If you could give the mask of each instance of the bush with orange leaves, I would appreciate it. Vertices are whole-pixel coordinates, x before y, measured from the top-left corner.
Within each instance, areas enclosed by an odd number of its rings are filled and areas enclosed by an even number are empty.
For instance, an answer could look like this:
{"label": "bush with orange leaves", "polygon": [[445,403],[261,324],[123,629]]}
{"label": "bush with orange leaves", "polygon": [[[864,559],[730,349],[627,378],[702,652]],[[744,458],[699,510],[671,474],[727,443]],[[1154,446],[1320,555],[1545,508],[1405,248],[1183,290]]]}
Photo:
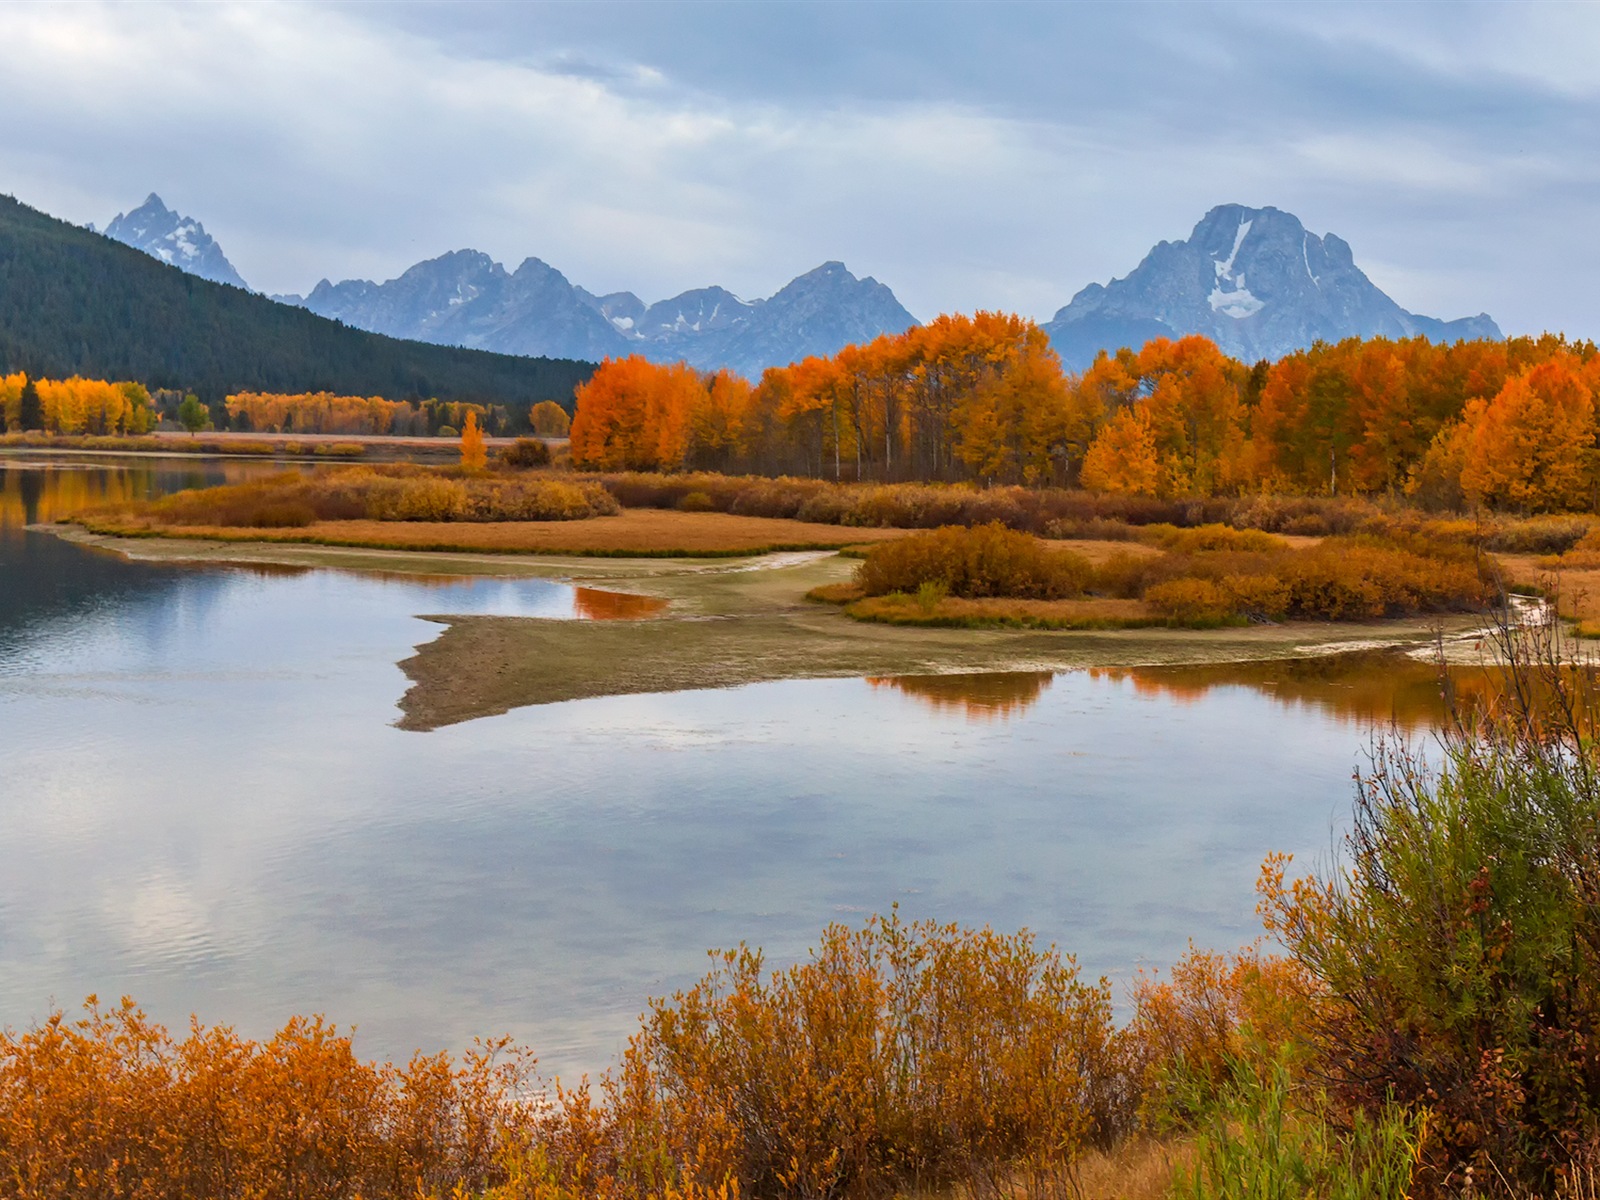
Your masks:
{"label": "bush with orange leaves", "polygon": [[543,1143],[544,1163],[574,1194],[640,1195],[642,1180],[676,1163],[682,1185],[714,1190],[734,1180],[742,1191],[760,1196],[881,1197],[908,1189],[958,1184],[989,1196],[1020,1175],[1038,1192],[1059,1188],[1077,1157],[1091,1144],[1106,1144],[1130,1125],[1131,1109],[1106,982],[1083,983],[1073,960],[1037,946],[1026,932],[1012,936],[933,923],[905,924],[892,914],[857,930],[831,925],[810,961],[768,975],[759,952],[745,948],[720,954],[716,969],[691,990],[655,1004],[617,1073],[603,1080],[598,1101],[587,1087],[560,1097],[560,1133]]}
{"label": "bush with orange leaves", "polygon": [[323,1196],[411,1197],[448,1193],[459,1186],[482,1188],[504,1180],[496,1157],[532,1123],[528,1108],[518,1100],[531,1063],[499,1043],[481,1045],[456,1067],[444,1056],[417,1056],[406,1067],[362,1063],[353,1054],[349,1038],[318,1019],[296,1018],[266,1043],[243,1040],[226,1027],[194,1027],[179,1041],[128,1002],[104,1009],[91,996],[84,1017],[75,1021],[58,1012],[28,1033],[0,1037],[0,1196],[31,1198],[205,1197],[211,1199]]}
{"label": "bush with orange leaves", "polygon": [[893,914],[858,930],[830,926],[811,960],[769,975],[757,950],[728,951],[700,985],[654,1004],[619,1066],[595,1086],[555,1087],[537,1104],[529,1092],[531,1061],[498,1043],[481,1046],[456,1067],[443,1057],[419,1057],[403,1068],[360,1063],[345,1036],[318,1020],[295,1020],[264,1044],[242,1040],[225,1028],[196,1028],[177,1041],[128,1003],[72,1021],[59,1013],[29,1032],[0,1039],[0,1197],[364,1197],[371,1200],[474,1194],[489,1200],[781,1197],[886,1197],[902,1190],[957,1184],[987,1197],[1020,1180],[1035,1194],[1064,1192],[1074,1163],[1089,1145],[1105,1145],[1130,1128],[1134,1106],[1106,983],[1081,981],[1075,963],[1031,939],[932,923],[904,924]]}

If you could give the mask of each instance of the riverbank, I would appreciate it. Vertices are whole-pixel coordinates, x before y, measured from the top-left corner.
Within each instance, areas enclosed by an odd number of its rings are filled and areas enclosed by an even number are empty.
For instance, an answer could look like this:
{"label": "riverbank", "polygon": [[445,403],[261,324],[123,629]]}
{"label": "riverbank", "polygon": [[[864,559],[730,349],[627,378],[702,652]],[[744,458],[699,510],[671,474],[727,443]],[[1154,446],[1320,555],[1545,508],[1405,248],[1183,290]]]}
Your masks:
{"label": "riverbank", "polygon": [[[546,578],[667,600],[663,614],[648,620],[603,622],[432,614],[444,631],[399,665],[412,684],[402,700],[400,728],[429,730],[521,707],[591,697],[733,686],[784,679],[937,674],[1269,661],[1381,648],[1426,655],[1442,635],[1456,655],[1468,660],[1484,618],[1468,616],[1363,623],[1297,622],[1211,630],[1153,628],[1072,632],[1013,629],[908,628],[853,620],[835,607],[806,600],[808,590],[849,580],[856,561],[825,550],[706,560],[466,554],[193,539],[108,537],[61,525],[49,530],[78,544],[144,561],[253,564],[442,575],[487,575]],[[1089,552],[1104,551],[1105,544],[1084,543]]]}

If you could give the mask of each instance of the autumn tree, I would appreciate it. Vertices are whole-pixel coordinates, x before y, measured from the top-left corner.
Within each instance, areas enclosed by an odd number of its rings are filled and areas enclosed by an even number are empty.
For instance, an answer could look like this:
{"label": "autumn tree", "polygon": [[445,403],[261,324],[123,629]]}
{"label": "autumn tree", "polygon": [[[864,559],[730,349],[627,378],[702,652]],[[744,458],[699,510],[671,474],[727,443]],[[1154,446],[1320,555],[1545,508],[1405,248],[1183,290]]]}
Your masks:
{"label": "autumn tree", "polygon": [[1081,473],[1082,485],[1092,491],[1156,496],[1163,489],[1164,479],[1155,438],[1147,413],[1142,407],[1130,407],[1121,410],[1105,425],[1088,450]]}
{"label": "autumn tree", "polygon": [[983,375],[955,409],[958,438],[957,456],[976,476],[988,481],[1037,485],[1055,481],[1058,474],[1064,474],[1069,447],[1087,441],[1085,413],[1075,408],[1057,357],[1043,331],[1030,324],[1011,354]]}
{"label": "autumn tree", "polygon": [[1468,497],[1490,506],[1525,511],[1570,510],[1589,506],[1595,485],[1595,411],[1592,390],[1569,361],[1550,360],[1510,379],[1490,401],[1475,400],[1468,405],[1463,422],[1467,432],[1461,472],[1461,486]]}
{"label": "autumn tree", "polygon": [[623,359],[607,359],[576,392],[576,413],[569,433],[573,465],[604,470],[676,470],[684,467],[689,450],[691,413],[708,403],[706,379],[686,364],[657,365],[635,354]]}
{"label": "autumn tree", "polygon": [[476,412],[468,410],[461,437],[461,465],[465,470],[476,472],[484,470],[487,462],[487,456],[484,438],[479,426]]}
{"label": "autumn tree", "polygon": [[552,401],[541,401],[530,409],[529,420],[531,429],[537,436],[547,438],[566,438],[570,432],[571,420],[565,409]]}

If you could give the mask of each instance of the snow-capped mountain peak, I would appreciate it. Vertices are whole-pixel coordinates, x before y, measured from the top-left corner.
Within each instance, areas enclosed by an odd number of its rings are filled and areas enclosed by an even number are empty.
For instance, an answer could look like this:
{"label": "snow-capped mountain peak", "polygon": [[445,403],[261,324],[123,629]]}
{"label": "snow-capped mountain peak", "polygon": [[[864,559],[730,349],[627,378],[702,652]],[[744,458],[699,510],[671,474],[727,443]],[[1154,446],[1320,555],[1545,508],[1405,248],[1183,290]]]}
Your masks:
{"label": "snow-capped mountain peak", "polygon": [[142,205],[126,214],[119,213],[103,230],[106,236],[138,249],[187,272],[213,281],[243,288],[247,285],[200,222],[168,209],[157,194],[151,193]]}
{"label": "snow-capped mountain peak", "polygon": [[1487,314],[1447,322],[1406,311],[1356,267],[1350,246],[1332,232],[1320,237],[1309,232],[1294,215],[1272,207],[1252,208],[1234,204],[1215,207],[1200,220],[1186,241],[1159,243],[1127,277],[1085,287],[1045,327],[1067,367],[1084,370],[1099,350],[1140,345],[1151,338],[1204,334],[1230,355],[1248,361],[1277,358],[1319,340],[1334,341],[1353,336],[1426,337],[1436,340],[1502,336]]}

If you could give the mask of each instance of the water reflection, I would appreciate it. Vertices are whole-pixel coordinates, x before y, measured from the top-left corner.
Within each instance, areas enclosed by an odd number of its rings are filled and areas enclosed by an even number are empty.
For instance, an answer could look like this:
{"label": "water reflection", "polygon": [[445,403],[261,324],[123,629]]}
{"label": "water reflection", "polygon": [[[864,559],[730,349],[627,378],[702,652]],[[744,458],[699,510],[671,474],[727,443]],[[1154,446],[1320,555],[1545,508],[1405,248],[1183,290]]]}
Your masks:
{"label": "water reflection", "polygon": [[668,601],[655,597],[575,586],[573,590],[573,615],[581,619],[598,620],[638,620],[658,615],[667,609]]}
{"label": "water reflection", "polygon": [[[1412,731],[1438,727],[1447,716],[1443,677],[1437,664],[1396,651],[1370,651],[1291,660],[1175,666],[1091,669],[1093,678],[1127,682],[1137,694],[1162,697],[1183,704],[1198,704],[1219,689],[1242,688],[1260,693],[1282,707],[1312,711],[1361,727],[1394,725]],[[1497,677],[1480,668],[1451,667],[1448,675],[1457,703],[1467,706],[1481,702],[1494,692]]]}
{"label": "water reflection", "polygon": [[1026,711],[1038,701],[1055,678],[1054,672],[971,673],[885,677],[869,677],[866,682],[873,687],[893,690],[912,698],[934,713],[942,715],[960,715],[973,722],[1007,720]]}

